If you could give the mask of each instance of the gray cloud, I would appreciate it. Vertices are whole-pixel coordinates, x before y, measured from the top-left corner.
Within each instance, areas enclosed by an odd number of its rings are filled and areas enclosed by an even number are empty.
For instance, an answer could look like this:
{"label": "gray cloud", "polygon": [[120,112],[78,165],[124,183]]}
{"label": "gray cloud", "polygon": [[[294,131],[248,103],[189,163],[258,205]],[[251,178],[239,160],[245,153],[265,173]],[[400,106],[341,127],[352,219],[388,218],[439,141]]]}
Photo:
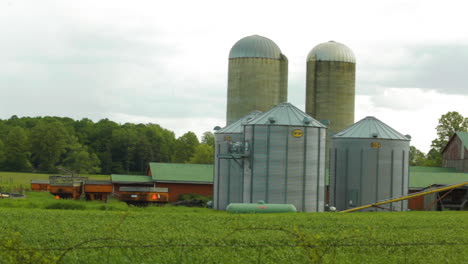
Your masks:
{"label": "gray cloud", "polygon": [[[468,45],[450,45],[427,45],[400,47],[381,47],[383,55],[365,58],[361,61],[358,60],[357,83],[358,93],[365,94],[372,94],[381,93],[384,88],[418,88],[427,90],[430,89],[449,94],[465,94],[468,90],[468,82],[465,77],[468,66]],[[390,55],[384,55],[386,51]]]}

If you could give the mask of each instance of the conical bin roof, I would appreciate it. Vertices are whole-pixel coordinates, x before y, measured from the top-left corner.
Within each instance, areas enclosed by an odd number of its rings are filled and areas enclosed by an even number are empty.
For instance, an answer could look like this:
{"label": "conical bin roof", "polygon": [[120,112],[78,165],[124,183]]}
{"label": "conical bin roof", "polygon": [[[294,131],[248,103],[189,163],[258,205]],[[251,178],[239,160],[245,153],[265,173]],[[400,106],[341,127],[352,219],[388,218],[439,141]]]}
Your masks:
{"label": "conical bin roof", "polygon": [[381,139],[402,140],[409,141],[410,139],[376,118],[371,116],[368,116],[342,131],[334,135],[333,138],[376,138]]}
{"label": "conical bin roof", "polygon": [[235,133],[242,133],[243,131],[242,125],[254,119],[263,113],[260,111],[254,111],[234,122],[227,126],[226,126],[215,132],[216,133],[230,134]]}
{"label": "conical bin roof", "polygon": [[256,118],[249,122],[245,125],[277,125],[298,126],[302,126],[319,127],[326,128],[326,126],[321,123],[305,113],[290,103],[280,103],[268,111],[262,114]]}

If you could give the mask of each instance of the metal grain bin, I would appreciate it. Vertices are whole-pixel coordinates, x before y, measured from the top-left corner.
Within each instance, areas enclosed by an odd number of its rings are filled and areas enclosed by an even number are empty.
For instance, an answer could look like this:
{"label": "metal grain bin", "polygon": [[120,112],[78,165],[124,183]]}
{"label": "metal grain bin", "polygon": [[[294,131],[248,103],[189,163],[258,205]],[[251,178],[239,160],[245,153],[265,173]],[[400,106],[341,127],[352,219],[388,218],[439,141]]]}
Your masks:
{"label": "metal grain bin", "polygon": [[[372,203],[389,198],[407,195],[408,189],[409,154],[409,136],[405,136],[395,130],[374,117],[366,117],[348,128],[338,133],[331,138],[330,165],[330,204],[339,210],[343,210]],[[390,204],[387,209],[400,211],[407,210],[407,200]],[[374,208],[369,211],[381,211],[385,209]]]}
{"label": "metal grain bin", "polygon": [[263,199],[266,203],[283,204],[293,204],[299,211],[310,212],[319,212],[324,210],[326,127],[322,124],[289,103],[282,103],[244,125],[245,153],[243,177],[243,203],[250,203]]}
{"label": "metal grain bin", "polygon": [[244,164],[243,157],[240,157],[238,148],[242,146],[244,140],[243,135],[243,124],[254,119],[262,113],[259,111],[255,111],[233,123],[215,132],[215,147],[214,198],[213,208],[220,210],[225,210],[228,204],[242,202],[242,190],[243,168]]}

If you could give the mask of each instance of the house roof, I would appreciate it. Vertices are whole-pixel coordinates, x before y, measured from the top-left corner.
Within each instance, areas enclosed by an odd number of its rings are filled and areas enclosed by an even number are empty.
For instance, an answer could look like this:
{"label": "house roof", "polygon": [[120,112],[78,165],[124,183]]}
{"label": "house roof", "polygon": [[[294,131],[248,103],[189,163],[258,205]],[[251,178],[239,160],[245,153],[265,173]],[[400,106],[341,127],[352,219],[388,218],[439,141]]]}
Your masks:
{"label": "house roof", "polygon": [[153,182],[153,180],[150,176],[142,175],[127,175],[115,174],[111,174],[111,179],[113,183],[149,183]]}
{"label": "house roof", "polygon": [[157,182],[180,183],[188,183],[209,184],[213,183],[213,179],[214,169],[213,165],[205,164],[190,164],[168,163],[150,163],[149,166],[150,174],[153,180]]}
{"label": "house roof", "polygon": [[453,168],[426,167],[425,167],[414,167],[410,167],[409,178],[409,188],[418,188],[416,187],[424,188],[436,184],[446,185],[464,182],[468,182],[468,173],[462,173],[454,172]]}

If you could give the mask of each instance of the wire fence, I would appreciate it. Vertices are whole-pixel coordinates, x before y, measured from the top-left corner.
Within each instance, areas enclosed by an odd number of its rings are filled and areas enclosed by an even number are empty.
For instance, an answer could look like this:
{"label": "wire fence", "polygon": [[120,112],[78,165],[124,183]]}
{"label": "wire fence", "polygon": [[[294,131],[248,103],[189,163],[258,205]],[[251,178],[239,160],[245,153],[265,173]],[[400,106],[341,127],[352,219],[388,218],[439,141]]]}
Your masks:
{"label": "wire fence", "polygon": [[[292,238],[286,240],[282,243],[235,243],[222,239],[214,243],[148,243],[132,239],[108,238],[99,238],[83,241],[67,247],[29,247],[21,240],[10,239],[11,243],[0,243],[0,263],[277,263],[281,262],[286,263],[436,263],[441,261],[433,257],[442,254],[449,255],[455,262],[451,261],[445,257],[439,258],[446,263],[468,263],[467,241],[451,242],[375,243],[353,242],[349,243],[343,242],[354,238],[350,238],[340,241],[327,238],[312,238],[301,233],[284,229],[273,229],[288,234]],[[273,230],[267,229],[252,228],[234,230],[233,233],[240,231],[248,231]]]}

